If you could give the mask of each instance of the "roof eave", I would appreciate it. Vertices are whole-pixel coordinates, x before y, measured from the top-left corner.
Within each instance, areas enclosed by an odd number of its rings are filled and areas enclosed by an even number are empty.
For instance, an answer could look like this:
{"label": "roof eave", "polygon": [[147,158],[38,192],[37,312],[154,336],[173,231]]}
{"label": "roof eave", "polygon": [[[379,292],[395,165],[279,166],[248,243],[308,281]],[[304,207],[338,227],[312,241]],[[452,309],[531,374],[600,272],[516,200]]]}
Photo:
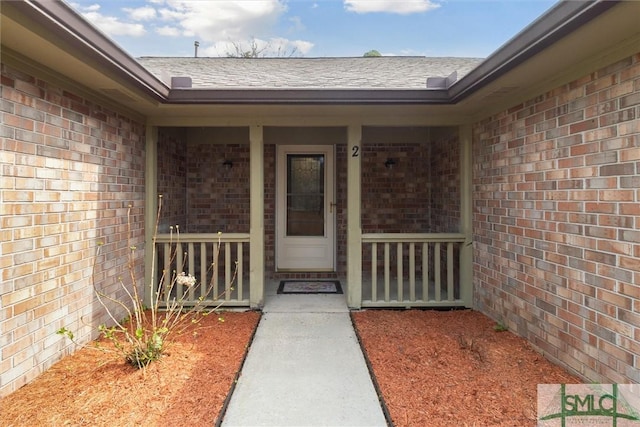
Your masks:
{"label": "roof eave", "polygon": [[31,19],[40,26],[42,30],[54,32],[70,47],[89,54],[103,70],[113,73],[125,81],[141,89],[154,99],[161,101],[168,97],[169,87],[161,81],[117,45],[64,2],[43,0],[27,0],[19,2],[11,2],[3,7],[12,7]]}
{"label": "roof eave", "polygon": [[158,102],[172,104],[297,104],[320,105],[324,104],[361,105],[444,105],[458,103],[546,49],[565,36],[621,2],[621,0],[600,0],[593,2],[562,1],[514,37],[468,74],[446,90],[410,89],[280,89],[171,89],[65,3],[42,0],[27,0],[23,2],[7,2],[3,7],[13,8],[29,18],[45,32],[58,34],[67,47],[83,53],[92,60],[91,66],[117,77],[120,81],[138,89]]}
{"label": "roof eave", "polygon": [[354,89],[215,89],[172,89],[166,101],[171,104],[273,104],[277,105],[290,104],[322,105],[326,104],[337,105],[422,105],[449,104],[449,93],[445,90],[432,90]]}
{"label": "roof eave", "polygon": [[623,0],[599,0],[597,1],[561,1],[507,42],[478,66],[450,87],[451,102],[455,103],[465,98],[483,87],[499,78],[539,53],[570,33],[603,13]]}

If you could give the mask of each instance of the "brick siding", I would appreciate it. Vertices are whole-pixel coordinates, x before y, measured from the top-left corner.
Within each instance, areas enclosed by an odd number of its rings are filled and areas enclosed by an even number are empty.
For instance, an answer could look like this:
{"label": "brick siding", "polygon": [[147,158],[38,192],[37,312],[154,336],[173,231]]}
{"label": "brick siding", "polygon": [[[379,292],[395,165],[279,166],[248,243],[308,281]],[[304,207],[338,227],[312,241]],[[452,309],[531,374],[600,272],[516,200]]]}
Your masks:
{"label": "brick siding", "polygon": [[[95,272],[96,286],[107,293],[118,295],[117,276],[128,277],[126,263],[130,244],[139,247],[134,256],[141,261],[144,235],[144,126],[128,117],[65,89],[11,67],[5,63],[1,64],[0,144],[0,300],[0,396],[7,395],[31,380],[76,347],[55,332],[65,326],[73,331],[80,342],[87,342],[96,329],[82,325],[86,323],[96,326],[108,320],[95,298],[91,283],[93,259],[99,241],[104,242]],[[127,208],[132,205],[131,215],[132,241],[127,241]],[[142,262],[135,272],[141,284],[143,280]]]}
{"label": "brick siding", "polygon": [[[429,222],[424,220],[430,217],[431,177],[429,168],[425,166],[429,158],[429,144],[423,143],[377,143],[368,143],[363,137],[362,158],[362,233],[422,233],[429,232]],[[389,168],[384,165],[388,158],[393,159],[396,163]]]}
{"label": "brick siding", "polygon": [[158,156],[158,165],[157,188],[158,194],[162,196],[161,218],[158,228],[159,233],[167,233],[171,226],[179,225],[184,232],[188,232],[187,209],[187,171],[190,166],[188,162],[189,157],[186,149],[187,143],[186,128],[160,128],[158,132],[157,150]]}
{"label": "brick siding", "polygon": [[[201,142],[189,138],[184,128],[160,128],[158,139],[158,193],[163,195],[162,232],[166,232],[169,225],[179,225],[181,232],[196,233],[248,233],[250,226],[250,192],[249,145]],[[226,167],[222,164],[226,161],[231,161],[232,167]]]}
{"label": "brick siding", "polygon": [[[395,140],[382,143],[363,141],[363,170],[371,171],[363,179],[363,229],[367,232],[456,232],[459,222],[459,184],[457,164],[459,154],[457,134],[433,142],[399,143]],[[228,232],[248,232],[250,211],[249,186],[249,146],[245,144],[229,144],[219,141],[215,144],[199,142],[182,129],[160,128],[158,145],[159,159],[159,192],[166,195],[163,202],[169,208],[163,214],[162,224],[179,224],[183,232],[203,233]],[[264,144],[265,194],[265,269],[268,279],[341,277],[346,275],[346,200],[347,194],[346,165],[347,161],[346,144],[336,144],[336,197],[337,265],[335,274],[317,273],[276,273],[275,255],[276,199],[276,144]],[[390,169],[384,168],[384,161],[391,156],[398,162]],[[223,160],[232,160],[233,166],[230,170],[222,167]],[[400,132],[402,137],[415,139],[415,133]],[[434,159],[431,153],[432,149],[438,158]]]}
{"label": "brick siding", "polygon": [[[187,224],[189,232],[200,233],[216,233],[220,230],[224,233],[248,233],[250,228],[250,190],[249,145],[231,144],[210,144],[190,142],[188,146],[187,196],[188,200]],[[229,167],[222,166],[225,161],[231,161],[233,166]]]}
{"label": "brick siding", "polygon": [[435,233],[456,233],[460,231],[460,221],[461,217],[460,208],[461,197],[460,188],[460,145],[457,130],[448,135],[430,142],[431,149],[428,161],[430,174],[431,194],[430,200],[429,231]]}
{"label": "brick siding", "polygon": [[591,381],[624,383],[640,381],[640,178],[640,54],[608,66],[481,121],[474,126],[473,162],[474,186],[473,208],[475,305],[478,309],[503,322],[523,336],[547,356]]}

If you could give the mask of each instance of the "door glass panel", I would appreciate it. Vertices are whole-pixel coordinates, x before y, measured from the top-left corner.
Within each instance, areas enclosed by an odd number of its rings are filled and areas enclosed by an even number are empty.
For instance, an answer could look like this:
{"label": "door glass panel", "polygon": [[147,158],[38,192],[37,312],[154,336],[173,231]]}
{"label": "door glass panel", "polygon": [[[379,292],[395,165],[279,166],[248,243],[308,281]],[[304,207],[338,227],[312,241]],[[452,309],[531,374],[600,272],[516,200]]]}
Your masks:
{"label": "door glass panel", "polygon": [[287,154],[287,194],[286,198],[287,208],[287,236],[324,236],[325,217],[324,184],[324,166],[325,160],[324,155],[309,155]]}

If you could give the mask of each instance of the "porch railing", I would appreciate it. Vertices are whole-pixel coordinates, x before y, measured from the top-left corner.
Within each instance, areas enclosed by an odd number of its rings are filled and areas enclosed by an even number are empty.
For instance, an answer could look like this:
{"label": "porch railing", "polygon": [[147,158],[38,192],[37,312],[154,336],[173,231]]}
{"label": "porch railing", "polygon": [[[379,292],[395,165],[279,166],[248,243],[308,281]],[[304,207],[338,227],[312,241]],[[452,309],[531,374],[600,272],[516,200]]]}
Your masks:
{"label": "porch railing", "polygon": [[391,307],[466,306],[463,297],[467,292],[460,286],[472,286],[461,282],[461,269],[465,263],[461,261],[461,248],[465,241],[465,235],[454,233],[422,234],[407,234],[386,233],[382,234],[362,234],[363,251],[362,300],[362,307]]}
{"label": "porch railing", "polygon": [[[156,237],[155,265],[153,297],[159,294],[160,305],[166,305],[172,298],[183,298],[186,306],[192,306],[198,303],[208,306],[216,306],[222,303],[222,307],[249,306],[249,287],[247,283],[249,262],[249,234],[240,233],[220,234],[184,234],[161,234]],[[195,276],[198,284],[191,287],[179,283],[174,278],[181,272]]]}

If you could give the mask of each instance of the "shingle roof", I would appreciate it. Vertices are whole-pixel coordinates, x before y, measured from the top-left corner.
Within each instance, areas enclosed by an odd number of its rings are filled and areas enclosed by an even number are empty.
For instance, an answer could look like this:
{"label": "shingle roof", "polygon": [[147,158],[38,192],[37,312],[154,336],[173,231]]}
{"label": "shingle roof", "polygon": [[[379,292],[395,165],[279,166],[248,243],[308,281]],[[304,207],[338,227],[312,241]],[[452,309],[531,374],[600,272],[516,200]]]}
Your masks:
{"label": "shingle roof", "polygon": [[456,71],[459,79],[483,61],[479,58],[429,57],[410,57],[391,56],[387,57],[362,57],[350,58],[344,57],[322,58],[230,58],[208,57],[196,58],[174,57],[143,57],[137,59],[141,64],[156,76],[166,81],[168,77],[191,77],[193,88],[224,89],[240,89],[244,88],[259,89],[426,89],[426,77],[445,77]]}

